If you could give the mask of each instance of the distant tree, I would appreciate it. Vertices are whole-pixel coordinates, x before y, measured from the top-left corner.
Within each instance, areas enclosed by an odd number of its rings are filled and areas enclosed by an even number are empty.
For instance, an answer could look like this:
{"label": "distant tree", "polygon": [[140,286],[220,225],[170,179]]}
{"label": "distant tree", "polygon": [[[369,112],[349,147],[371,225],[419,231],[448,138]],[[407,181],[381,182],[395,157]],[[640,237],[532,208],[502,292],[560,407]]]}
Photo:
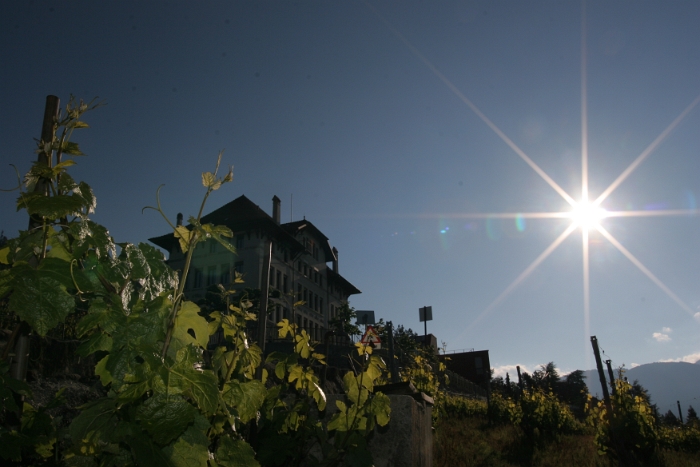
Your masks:
{"label": "distant tree", "polygon": [[589,390],[585,382],[585,377],[582,370],[575,370],[562,379],[559,384],[559,388],[557,394],[562,401],[572,406],[573,412],[578,416],[582,417],[584,414],[584,409],[588,396]]}
{"label": "distant tree", "polygon": [[661,418],[661,423],[668,426],[675,426],[679,425],[679,421],[675,414],[674,414],[672,410],[668,410],[666,414],[664,414]]}
{"label": "distant tree", "polygon": [[695,410],[692,406],[692,405],[688,407],[686,418],[686,424],[692,426],[700,425],[700,421],[697,414]]}
{"label": "distant tree", "polygon": [[527,372],[523,371],[521,374],[521,378],[523,383],[524,389],[533,389],[537,387],[537,383],[535,379]]}
{"label": "distant tree", "polygon": [[556,393],[559,385],[559,381],[560,377],[558,371],[554,362],[550,362],[545,365],[541,365],[539,369],[534,371],[532,375],[532,378],[534,386],[546,392],[552,392]]}
{"label": "distant tree", "polygon": [[361,334],[360,328],[351,321],[357,317],[356,310],[347,304],[343,304],[342,306],[337,308],[336,314],[334,318],[330,320],[329,325],[332,330],[341,335],[356,336]]}

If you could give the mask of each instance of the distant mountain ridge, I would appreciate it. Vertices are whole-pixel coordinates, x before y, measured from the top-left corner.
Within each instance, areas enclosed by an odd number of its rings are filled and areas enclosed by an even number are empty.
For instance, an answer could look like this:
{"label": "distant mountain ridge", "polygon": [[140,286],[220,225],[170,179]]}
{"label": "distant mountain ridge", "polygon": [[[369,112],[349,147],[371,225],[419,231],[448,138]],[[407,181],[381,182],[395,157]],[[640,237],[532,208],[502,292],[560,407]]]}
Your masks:
{"label": "distant mountain ridge", "polygon": [[[637,380],[641,386],[648,390],[652,403],[656,404],[661,415],[670,410],[677,416],[678,412],[676,401],[680,401],[682,413],[685,418],[689,404],[693,406],[697,412],[700,408],[700,360],[694,364],[683,362],[658,362],[641,365],[626,371],[625,375],[630,383]],[[589,370],[583,372],[586,377],[585,381],[591,394],[602,399],[602,392],[597,370]],[[608,382],[607,369],[605,375]]]}

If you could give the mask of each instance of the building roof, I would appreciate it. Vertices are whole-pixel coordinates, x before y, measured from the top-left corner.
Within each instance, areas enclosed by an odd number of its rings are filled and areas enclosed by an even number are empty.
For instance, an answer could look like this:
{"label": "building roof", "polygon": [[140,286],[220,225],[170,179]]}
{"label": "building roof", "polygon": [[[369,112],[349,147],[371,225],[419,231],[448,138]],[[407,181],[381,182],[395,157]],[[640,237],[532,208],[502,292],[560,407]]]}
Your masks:
{"label": "building roof", "polygon": [[[201,224],[225,225],[230,228],[234,234],[254,230],[263,231],[275,239],[287,245],[291,249],[293,254],[304,251],[304,245],[289,234],[287,230],[278,225],[272,217],[251,201],[245,195],[241,196],[206,215],[202,217]],[[170,252],[176,240],[174,234],[170,233],[157,237],[151,238],[148,240]],[[186,228],[191,229],[191,223]]]}
{"label": "building roof", "polygon": [[[230,228],[234,234],[254,230],[261,231],[290,248],[293,257],[297,254],[305,252],[305,245],[295,237],[299,232],[307,229],[315,236],[324,240],[320,243],[326,258],[337,259],[326,236],[308,220],[296,221],[280,225],[269,215],[245,196],[241,196],[202,217],[201,224],[225,225]],[[329,281],[346,291],[348,295],[358,294],[362,292],[344,278],[328,267]],[[170,252],[177,242],[172,232],[161,236],[150,238],[149,241]],[[187,228],[192,229],[191,223]]]}
{"label": "building roof", "polygon": [[324,252],[326,258],[331,258],[334,260],[338,260],[330,245],[328,238],[313,224],[305,219],[303,220],[282,224],[282,228],[286,230],[290,235],[295,236],[303,231],[308,231],[313,235],[323,240],[320,245]]}

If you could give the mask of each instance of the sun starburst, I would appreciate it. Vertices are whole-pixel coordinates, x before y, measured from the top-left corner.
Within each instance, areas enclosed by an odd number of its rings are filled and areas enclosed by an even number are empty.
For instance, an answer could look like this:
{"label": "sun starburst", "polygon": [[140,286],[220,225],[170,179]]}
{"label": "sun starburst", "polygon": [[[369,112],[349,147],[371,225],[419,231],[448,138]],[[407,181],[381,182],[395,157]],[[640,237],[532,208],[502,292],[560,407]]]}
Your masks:
{"label": "sun starburst", "polygon": [[466,105],[519,157],[571,206],[570,211],[517,213],[480,213],[436,214],[442,218],[447,217],[481,219],[500,218],[570,219],[571,223],[512,283],[460,333],[459,339],[473,329],[476,324],[489,314],[511,293],[556,249],[575,231],[581,231],[582,245],[584,329],[586,346],[590,332],[590,295],[589,234],[598,233],[617,249],[646,276],[692,317],[694,311],[601,225],[606,218],[693,215],[700,213],[696,209],[642,211],[607,211],[600,206],[669,135],[672,131],[700,102],[699,94],[608,187],[592,201],[589,195],[588,164],[587,65],[586,10],[583,1],[581,15],[581,171],[582,175],[581,198],[577,201],[560,186],[521,149],[428,59],[371,5],[367,5],[397,38],[441,81],[447,86],[454,95]]}

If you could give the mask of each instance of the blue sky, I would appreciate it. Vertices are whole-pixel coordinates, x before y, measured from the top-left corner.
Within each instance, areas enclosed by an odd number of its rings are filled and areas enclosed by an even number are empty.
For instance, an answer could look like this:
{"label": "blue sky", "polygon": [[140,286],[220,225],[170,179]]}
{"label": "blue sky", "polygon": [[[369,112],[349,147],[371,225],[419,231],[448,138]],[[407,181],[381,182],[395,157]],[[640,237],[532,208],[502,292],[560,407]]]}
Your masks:
{"label": "blue sky", "polygon": [[[282,198],[282,220],[309,218],[339,250],[340,272],[362,291],[350,304],[421,332],[417,308],[431,304],[434,318],[427,328],[451,349],[489,349],[494,368],[518,364],[530,370],[551,360],[564,370],[594,367],[589,337],[594,334],[615,366],[673,359],[700,360],[699,218],[695,212],[700,191],[700,105],[692,106],[700,94],[700,2],[586,2],[586,60],[582,62],[582,6],[580,2],[431,2],[363,1],[157,2],[32,2],[8,3],[0,20],[0,134],[2,141],[0,187],[16,184],[11,162],[23,173],[30,166],[46,94],[104,99],[109,104],[85,117],[93,128],[75,136],[88,157],[79,159],[73,176],[91,183],[99,200],[95,220],[107,226],[117,241],[139,242],[168,230],[159,217],[140,208],[153,203],[157,186],[163,182],[162,203],[169,213],[195,213],[201,198],[200,172],[211,169],[218,151],[225,148],[224,163],[234,165],[235,181],[209,199],[210,210],[244,194],[270,213],[272,195]],[[644,213],[677,210],[685,214],[607,218],[600,224],[639,263],[634,263],[596,229],[589,233],[590,313],[586,320],[581,229],[576,229],[506,295],[502,294],[570,225],[571,219],[527,219],[527,212],[569,212],[572,206],[513,150],[514,146],[578,202],[582,195],[582,140],[587,142],[590,199],[596,198],[686,110],[690,110],[600,205],[609,212]],[[14,213],[15,194],[0,194],[1,226],[10,237],[27,224],[24,215]],[[586,108],[587,138],[582,137],[582,108]],[[523,213],[523,218],[498,218],[497,213]]]}

